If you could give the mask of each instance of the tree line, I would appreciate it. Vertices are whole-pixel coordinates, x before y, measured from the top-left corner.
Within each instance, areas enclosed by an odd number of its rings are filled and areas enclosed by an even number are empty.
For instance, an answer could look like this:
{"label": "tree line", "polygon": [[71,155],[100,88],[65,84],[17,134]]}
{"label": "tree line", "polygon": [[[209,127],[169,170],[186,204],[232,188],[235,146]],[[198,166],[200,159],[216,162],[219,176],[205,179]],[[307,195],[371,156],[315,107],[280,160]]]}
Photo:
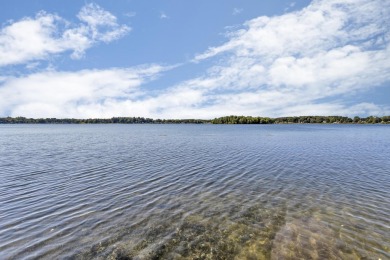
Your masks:
{"label": "tree line", "polygon": [[390,116],[376,117],[377,116],[361,117],[356,116],[353,118],[338,116],[305,116],[283,117],[274,118],[264,117],[240,116],[231,115],[210,120],[196,119],[155,119],[140,117],[114,117],[106,119],[97,118],[83,119],[66,118],[62,119],[54,118],[37,118],[15,117],[6,117],[0,118],[0,124],[205,124],[209,123],[214,124],[334,124],[332,123],[341,124],[390,124]]}
{"label": "tree line", "polygon": [[15,117],[4,117],[0,119],[0,124],[198,124],[209,123],[211,120],[191,119],[155,119],[140,117],[114,117],[106,119],[98,118],[83,119],[67,118],[62,119],[54,118],[37,118]]}
{"label": "tree line", "polygon": [[274,118],[264,117],[238,116],[226,116],[211,120],[211,123],[216,124],[331,124],[335,123],[342,124],[375,124],[379,123],[384,124],[390,124],[390,116],[385,116],[381,117],[371,116],[365,118],[356,116],[352,118],[340,116],[305,116],[283,117]]}

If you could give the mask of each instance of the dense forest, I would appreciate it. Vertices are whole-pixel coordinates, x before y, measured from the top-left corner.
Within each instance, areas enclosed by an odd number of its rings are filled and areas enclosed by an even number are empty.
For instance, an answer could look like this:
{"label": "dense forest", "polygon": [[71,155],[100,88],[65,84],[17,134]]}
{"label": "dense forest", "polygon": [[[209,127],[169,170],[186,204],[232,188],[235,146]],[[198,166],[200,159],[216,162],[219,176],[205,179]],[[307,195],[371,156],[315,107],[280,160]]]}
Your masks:
{"label": "dense forest", "polygon": [[272,118],[266,117],[238,116],[227,116],[210,120],[194,119],[155,119],[139,117],[115,117],[108,119],[101,119],[97,118],[89,119],[81,119],[67,118],[63,119],[51,118],[37,118],[39,119],[20,117],[6,117],[0,118],[0,124],[203,124],[207,123],[216,124],[295,124],[331,124],[335,123],[342,124],[390,124],[390,116],[377,117],[371,116],[365,118],[356,116],[353,118],[338,116],[309,116],[287,117]]}

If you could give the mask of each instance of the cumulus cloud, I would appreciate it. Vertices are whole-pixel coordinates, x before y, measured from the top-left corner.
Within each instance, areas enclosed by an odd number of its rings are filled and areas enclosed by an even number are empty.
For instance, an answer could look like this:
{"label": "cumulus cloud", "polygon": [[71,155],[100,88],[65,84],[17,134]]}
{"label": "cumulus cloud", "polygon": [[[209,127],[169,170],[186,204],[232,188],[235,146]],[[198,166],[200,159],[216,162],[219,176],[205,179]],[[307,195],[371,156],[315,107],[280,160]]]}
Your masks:
{"label": "cumulus cloud", "polygon": [[81,23],[73,24],[57,15],[48,13],[41,11],[33,18],[27,17],[15,22],[10,22],[0,30],[0,66],[25,63],[29,61],[47,59],[50,55],[62,53],[68,50],[72,52],[72,58],[81,58],[86,50],[99,42],[110,42],[123,36],[130,31],[130,27],[118,24],[116,17],[107,11],[95,4],[90,3],[84,6],[80,11],[78,17]]}

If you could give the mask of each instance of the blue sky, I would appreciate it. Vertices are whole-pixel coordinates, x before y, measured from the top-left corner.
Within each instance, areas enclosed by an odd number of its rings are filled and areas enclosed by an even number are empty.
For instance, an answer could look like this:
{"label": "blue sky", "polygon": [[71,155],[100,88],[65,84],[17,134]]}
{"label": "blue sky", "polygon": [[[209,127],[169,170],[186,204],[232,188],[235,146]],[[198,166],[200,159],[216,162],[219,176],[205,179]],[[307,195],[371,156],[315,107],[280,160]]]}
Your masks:
{"label": "blue sky", "polygon": [[29,1],[3,1],[0,11],[0,116],[53,117],[61,118],[68,117],[81,118],[123,116],[138,116],[158,118],[211,118],[228,115],[276,116],[315,115],[390,115],[390,2],[377,0],[258,1],[205,1],[151,0],[85,1],[45,0]]}

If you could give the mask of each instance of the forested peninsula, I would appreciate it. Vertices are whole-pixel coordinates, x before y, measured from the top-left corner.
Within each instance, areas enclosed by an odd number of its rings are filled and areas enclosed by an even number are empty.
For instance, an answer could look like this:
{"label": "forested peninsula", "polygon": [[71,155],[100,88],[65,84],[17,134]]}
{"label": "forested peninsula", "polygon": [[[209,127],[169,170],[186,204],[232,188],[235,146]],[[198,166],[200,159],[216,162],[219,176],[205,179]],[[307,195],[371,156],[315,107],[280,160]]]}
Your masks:
{"label": "forested peninsula", "polygon": [[0,118],[0,124],[390,124],[390,116],[376,117],[377,116],[361,117],[356,116],[353,118],[338,116],[305,116],[283,117],[274,118],[266,117],[238,116],[234,116],[232,115],[209,120],[197,119],[155,119],[140,117],[114,117],[107,119],[92,118],[88,119],[83,119],[65,118],[61,119],[55,118],[37,118],[15,117],[4,117]]}

